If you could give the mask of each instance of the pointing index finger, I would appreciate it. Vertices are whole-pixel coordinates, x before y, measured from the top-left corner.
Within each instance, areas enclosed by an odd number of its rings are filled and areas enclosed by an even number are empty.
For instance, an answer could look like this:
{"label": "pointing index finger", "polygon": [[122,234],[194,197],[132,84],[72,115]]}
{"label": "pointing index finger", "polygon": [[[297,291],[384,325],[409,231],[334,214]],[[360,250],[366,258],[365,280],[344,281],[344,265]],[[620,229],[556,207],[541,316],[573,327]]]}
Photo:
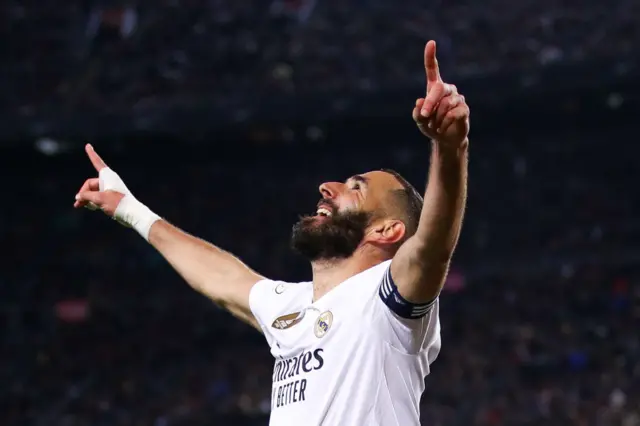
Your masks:
{"label": "pointing index finger", "polygon": [[424,55],[424,62],[427,80],[427,91],[434,84],[440,81],[442,81],[440,76],[438,62],[436,56],[436,45],[435,41],[431,40],[426,45]]}
{"label": "pointing index finger", "polygon": [[95,151],[92,145],[88,143],[85,147],[85,150],[91,162],[95,169],[99,172],[108,166],[105,163],[101,158]]}

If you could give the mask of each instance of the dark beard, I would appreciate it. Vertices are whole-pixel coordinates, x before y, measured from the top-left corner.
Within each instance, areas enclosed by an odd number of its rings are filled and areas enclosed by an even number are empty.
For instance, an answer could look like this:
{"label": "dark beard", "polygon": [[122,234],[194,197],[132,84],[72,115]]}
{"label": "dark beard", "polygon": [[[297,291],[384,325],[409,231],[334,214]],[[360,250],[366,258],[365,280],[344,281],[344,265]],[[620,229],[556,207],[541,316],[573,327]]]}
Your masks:
{"label": "dark beard", "polygon": [[363,212],[353,212],[339,213],[334,210],[334,214],[321,223],[317,223],[316,217],[303,217],[293,227],[291,239],[291,245],[292,249],[310,261],[340,259],[348,258],[353,254],[364,237],[366,229],[370,222],[370,214]]}

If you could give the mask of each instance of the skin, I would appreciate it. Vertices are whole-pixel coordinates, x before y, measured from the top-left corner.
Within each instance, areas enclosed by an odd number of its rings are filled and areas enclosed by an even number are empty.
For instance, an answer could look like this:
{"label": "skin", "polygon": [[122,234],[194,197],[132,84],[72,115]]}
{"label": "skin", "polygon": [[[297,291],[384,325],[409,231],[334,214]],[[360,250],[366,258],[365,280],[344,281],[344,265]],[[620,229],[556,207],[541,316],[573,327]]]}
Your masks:
{"label": "skin", "polygon": [[[352,276],[391,258],[390,248],[405,236],[405,226],[403,222],[392,215],[384,215],[384,217],[374,220],[365,232],[365,236],[354,254],[350,258],[331,261],[318,261],[312,263],[314,287],[314,300],[317,300],[337,285]],[[338,212],[357,211],[362,211],[378,213],[389,210],[390,191],[404,188],[396,178],[388,173],[380,171],[372,171],[349,178],[346,182],[327,182],[320,185],[319,192],[324,199],[329,199],[338,208]],[[320,216],[317,220],[326,220]]]}
{"label": "skin", "polygon": [[[312,262],[314,300],[319,299],[330,290],[350,277],[391,258],[391,273],[401,295],[413,303],[423,303],[433,300],[441,291],[460,232],[466,199],[469,108],[455,86],[442,82],[438,66],[435,42],[431,41],[425,47],[426,96],[416,100],[412,115],[420,131],[431,140],[431,162],[424,206],[417,231],[394,253],[391,248],[404,238],[406,230],[403,222],[391,213],[379,216],[367,229],[364,238],[354,254],[348,259]],[[204,294],[242,320],[260,329],[249,307],[249,296],[252,286],[263,278],[231,254],[183,231],[161,219],[154,223],[149,234],[149,241],[193,288]],[[345,182],[328,182],[321,185],[319,191],[323,198],[330,199],[339,211],[360,210],[375,212],[390,212],[388,192],[402,187],[392,175],[385,172],[374,171],[352,177]],[[81,188],[74,204],[76,208],[94,206],[113,217],[119,204],[125,195],[114,190],[100,191],[100,178],[89,178]],[[87,145],[86,152],[97,173],[102,174],[107,167],[91,145]]]}

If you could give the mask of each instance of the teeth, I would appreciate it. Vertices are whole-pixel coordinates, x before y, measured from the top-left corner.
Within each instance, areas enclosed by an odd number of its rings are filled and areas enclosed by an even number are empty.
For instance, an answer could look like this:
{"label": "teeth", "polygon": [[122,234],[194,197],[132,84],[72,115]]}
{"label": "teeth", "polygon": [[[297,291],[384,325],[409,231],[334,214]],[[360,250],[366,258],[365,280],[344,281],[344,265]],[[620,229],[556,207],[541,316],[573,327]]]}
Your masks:
{"label": "teeth", "polygon": [[332,214],[333,213],[329,210],[325,208],[320,208],[317,210],[317,214],[320,215],[330,217]]}

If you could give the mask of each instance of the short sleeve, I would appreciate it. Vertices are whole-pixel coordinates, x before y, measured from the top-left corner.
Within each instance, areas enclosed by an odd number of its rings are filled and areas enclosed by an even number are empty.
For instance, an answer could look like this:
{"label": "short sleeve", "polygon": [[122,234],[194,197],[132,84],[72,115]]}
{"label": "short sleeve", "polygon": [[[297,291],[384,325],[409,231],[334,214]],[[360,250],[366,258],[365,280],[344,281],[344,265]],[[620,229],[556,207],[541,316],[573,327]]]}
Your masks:
{"label": "short sleeve", "polygon": [[292,283],[265,279],[256,283],[252,288],[249,295],[249,306],[251,311],[271,347],[275,342],[274,331],[276,327],[274,321],[284,315],[299,312],[307,300],[311,300],[311,294],[312,288],[311,283]]}
{"label": "short sleeve", "polygon": [[250,292],[249,299],[249,306],[251,311],[264,333],[267,333],[268,329],[265,325],[268,312],[266,312],[268,305],[268,301],[270,293],[275,291],[276,283],[273,281],[264,279],[254,284]]}
{"label": "short sleeve", "polygon": [[439,312],[439,297],[423,305],[413,305],[398,295],[391,278],[388,266],[379,283],[378,290],[371,300],[371,307],[372,317],[376,325],[376,329],[382,339],[398,350],[408,354],[415,354],[426,351],[430,362],[432,362],[438,354],[441,346]]}

